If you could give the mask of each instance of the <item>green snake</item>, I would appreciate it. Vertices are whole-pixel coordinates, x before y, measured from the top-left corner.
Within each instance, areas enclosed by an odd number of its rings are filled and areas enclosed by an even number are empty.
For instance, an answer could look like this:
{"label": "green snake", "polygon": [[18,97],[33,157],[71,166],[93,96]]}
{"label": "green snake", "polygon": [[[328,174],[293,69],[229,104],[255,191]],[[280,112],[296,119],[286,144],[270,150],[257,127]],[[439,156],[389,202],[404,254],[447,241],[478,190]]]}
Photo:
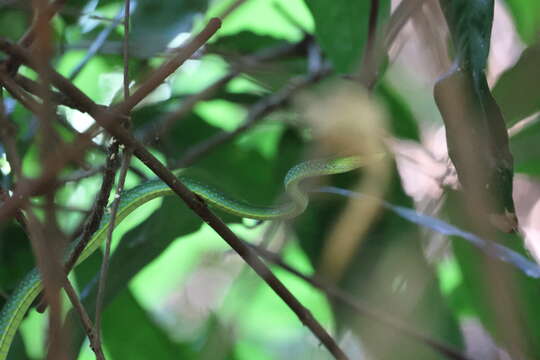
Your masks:
{"label": "green snake", "polygon": [[[185,176],[180,176],[179,180],[211,206],[240,217],[262,220],[289,219],[301,214],[307,206],[309,198],[305,192],[300,188],[299,183],[306,178],[343,173],[356,169],[381,156],[374,155],[367,157],[354,156],[336,158],[325,160],[313,160],[300,163],[289,170],[284,180],[284,185],[289,201],[279,205],[266,207],[254,206],[242,201],[237,200],[212,187]],[[26,313],[42,289],[41,276],[36,268],[25,276],[6,303],[0,314],[0,360],[6,359],[13,338]],[[148,201],[160,197],[175,194],[162,180],[150,180],[126,192],[122,195],[116,217],[117,225],[133,211]],[[81,263],[97,249],[106,237],[111,219],[107,211],[98,229],[93,235],[78,259],[77,264]],[[72,243],[67,252],[66,258],[73,250],[80,239]]]}

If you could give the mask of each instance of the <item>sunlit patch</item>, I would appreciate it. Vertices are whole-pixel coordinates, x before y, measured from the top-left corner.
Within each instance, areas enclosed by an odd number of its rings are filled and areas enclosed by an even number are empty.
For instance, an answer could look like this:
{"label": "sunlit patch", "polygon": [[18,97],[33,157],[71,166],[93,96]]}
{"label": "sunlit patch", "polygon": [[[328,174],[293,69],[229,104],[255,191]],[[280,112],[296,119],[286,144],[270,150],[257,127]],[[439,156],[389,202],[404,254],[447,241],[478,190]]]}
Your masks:
{"label": "sunlit patch", "polygon": [[192,33],[188,32],[182,32],[177,35],[168,43],[167,48],[172,49],[172,48],[176,48],[181,46],[188,41]]}
{"label": "sunlit patch", "polygon": [[195,113],[200,116],[206,121],[212,125],[221,128],[226,131],[232,131],[238,127],[243,121],[247,113],[246,109],[243,107],[227,101],[221,100],[215,100],[197,104],[195,108]]}
{"label": "sunlit patch", "polygon": [[439,281],[439,285],[441,290],[444,295],[449,295],[459,286],[462,281],[462,276],[461,271],[458,264],[454,258],[448,259],[441,262],[437,265]]}
{"label": "sunlit patch", "polygon": [[8,161],[7,160],[5,152],[0,159],[0,172],[5,176],[11,173],[11,167]]}
{"label": "sunlit patch", "polygon": [[81,133],[87,130],[95,123],[93,118],[88,113],[84,113],[74,109],[66,107],[61,107],[66,118],[66,119],[74,129]]}
{"label": "sunlit patch", "polygon": [[123,86],[123,73],[119,72],[113,72],[99,75],[99,87],[102,91],[102,97],[101,101],[103,105],[110,105],[117,96],[121,93]]}

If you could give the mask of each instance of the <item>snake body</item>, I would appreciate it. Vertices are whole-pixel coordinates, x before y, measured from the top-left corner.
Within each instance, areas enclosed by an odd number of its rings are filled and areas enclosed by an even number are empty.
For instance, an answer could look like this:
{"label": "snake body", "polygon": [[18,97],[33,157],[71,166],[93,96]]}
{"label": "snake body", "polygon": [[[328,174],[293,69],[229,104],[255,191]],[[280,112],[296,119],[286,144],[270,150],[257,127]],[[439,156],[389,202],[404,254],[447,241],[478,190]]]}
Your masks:
{"label": "snake body", "polygon": [[[202,198],[211,206],[240,217],[262,220],[285,219],[292,218],[302,213],[307,206],[309,200],[307,194],[300,189],[299,183],[306,178],[343,173],[359,168],[378,155],[374,155],[368,159],[358,156],[342,157],[326,160],[314,160],[300,163],[289,170],[284,180],[285,189],[290,201],[281,205],[264,207],[256,206],[237,200],[210,186],[181,175],[178,179],[193,192]],[[36,268],[25,276],[6,303],[0,314],[0,360],[6,359],[14,336],[26,313],[34,300],[42,290],[41,276]],[[145,203],[153,199],[175,194],[162,180],[150,180],[122,194],[116,217],[117,225],[133,211]],[[77,264],[81,263],[96,250],[107,236],[109,225],[111,221],[108,211],[78,259]],[[66,254],[67,258],[73,250],[80,239],[71,244]]]}

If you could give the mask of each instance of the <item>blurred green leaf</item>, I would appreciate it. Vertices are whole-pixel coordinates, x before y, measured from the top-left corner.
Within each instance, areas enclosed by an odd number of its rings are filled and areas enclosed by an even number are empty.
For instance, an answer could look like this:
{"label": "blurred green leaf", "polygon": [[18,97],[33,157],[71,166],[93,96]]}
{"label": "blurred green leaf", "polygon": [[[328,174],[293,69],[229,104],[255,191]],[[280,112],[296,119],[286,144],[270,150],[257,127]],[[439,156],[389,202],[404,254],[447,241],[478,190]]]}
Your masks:
{"label": "blurred green leaf", "polygon": [[7,359],[10,360],[30,360],[30,358],[26,353],[26,351],[25,346],[19,333],[17,334],[16,334],[11,345],[8,355]]}
{"label": "blurred green leaf", "polygon": [[211,315],[207,322],[205,332],[202,337],[204,342],[201,348],[201,351],[197,358],[211,360],[238,360],[238,358],[235,354],[235,336],[233,326],[222,323],[217,316]]}
{"label": "blurred green leaf", "polygon": [[[318,41],[323,50],[332,62],[337,71],[343,73],[354,71],[360,62],[367,39],[369,18],[371,1],[344,0],[328,1],[326,0],[305,0],[306,4],[310,10],[315,20],[315,34]],[[390,1],[386,0],[381,0],[379,3],[379,13],[378,22],[380,26],[382,20],[388,16],[390,7]]]}
{"label": "blurred green leaf", "polygon": [[111,303],[103,313],[103,338],[111,358],[119,360],[123,359],[144,360],[152,358],[161,359],[169,359],[194,358],[194,351],[189,346],[176,343],[169,339],[166,333],[158,326],[153,322],[151,318],[137,302],[131,293],[126,289],[119,294]]}
{"label": "blurred green leaf", "polygon": [[29,21],[31,20],[30,14],[25,12],[18,9],[3,9],[3,5],[0,4],[0,24],[3,24],[0,28],[0,36],[4,37],[13,41],[17,41],[24,33]]}
{"label": "blurred green leaf", "polygon": [[515,171],[521,173],[538,176],[540,175],[540,150],[537,145],[540,134],[540,119],[536,118],[532,125],[528,126],[510,139],[510,144],[513,156],[514,156],[514,163]]}
{"label": "blurred green leaf", "polygon": [[[488,257],[479,249],[466,242],[457,240],[453,244],[454,253],[459,264],[462,277],[460,296],[462,308],[457,310],[462,314],[472,313],[477,316],[499,345],[510,352],[510,356],[514,357],[518,354],[524,358],[534,358],[540,351],[540,310],[537,305],[537,301],[539,294],[538,279],[533,279],[511,265]],[[465,217],[463,209],[459,206],[458,197],[455,193],[450,193],[447,201],[446,208],[450,215],[452,222],[464,229],[471,225],[471,219]],[[500,234],[497,240],[513,250],[527,257],[527,253],[523,246],[523,240],[518,235]]]}
{"label": "blurred green leaf", "polygon": [[508,70],[503,73],[493,89],[493,94],[499,105],[504,116],[506,123],[510,126],[522,119],[534,114],[540,110],[540,42],[525,50],[516,64]]}
{"label": "blurred green leaf", "polygon": [[[455,249],[462,271],[467,274],[464,281],[467,297],[469,301],[467,305],[473,308],[478,317],[501,347],[508,349],[516,347],[514,335],[519,333],[521,349],[527,358],[534,358],[540,351],[539,325],[540,321],[540,312],[537,305],[538,293],[538,280],[530,278],[509,266],[503,264],[497,271],[497,279],[486,279],[486,261],[482,261],[483,257],[476,249],[472,249],[468,244],[460,243]],[[504,299],[503,305],[496,306],[497,301],[493,301],[498,297]],[[496,289],[491,288],[496,284]]]}
{"label": "blurred green leaf", "polygon": [[386,82],[382,82],[377,87],[375,92],[378,96],[378,99],[382,101],[390,118],[390,127],[394,135],[400,138],[414,140],[419,140],[419,132],[416,120],[408,105],[402,97]]}
{"label": "blurred green leaf", "polygon": [[[103,75],[110,70],[102,57],[97,56],[91,59],[81,72],[79,76],[75,79],[74,84],[81,89],[84,89],[85,94],[95,101],[102,104],[103,102],[103,88],[101,88],[100,83],[103,79]],[[61,74],[68,77],[74,67],[78,64],[85,55],[85,51],[69,51],[60,59],[56,67]]]}
{"label": "blurred green leaf", "polygon": [[539,40],[540,28],[540,3],[536,0],[505,0],[505,1],[513,16],[516,27],[521,37],[526,43],[531,44]]}
{"label": "blurred green leaf", "polygon": [[33,268],[34,260],[30,242],[23,230],[18,224],[10,223],[0,228],[0,265],[0,289],[4,294],[8,294],[14,289],[18,282],[27,272]]}

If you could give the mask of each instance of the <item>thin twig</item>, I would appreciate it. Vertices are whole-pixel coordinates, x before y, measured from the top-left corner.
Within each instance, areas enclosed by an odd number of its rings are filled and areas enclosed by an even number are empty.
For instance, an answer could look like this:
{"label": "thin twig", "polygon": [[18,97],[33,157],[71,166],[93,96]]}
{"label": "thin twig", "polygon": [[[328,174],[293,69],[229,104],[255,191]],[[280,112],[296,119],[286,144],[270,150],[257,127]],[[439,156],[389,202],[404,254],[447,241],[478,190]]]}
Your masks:
{"label": "thin twig", "polygon": [[368,89],[372,89],[375,84],[378,70],[377,65],[377,53],[376,49],[377,41],[377,23],[379,11],[379,0],[371,0],[370,13],[369,17],[367,41],[364,51],[361,73],[361,79],[363,79],[364,86]]}
{"label": "thin twig", "polygon": [[100,273],[96,303],[95,321],[96,331],[96,341],[99,346],[101,346],[101,317],[105,293],[110,257],[112,238],[116,223],[116,218],[125,182],[126,177],[129,167],[129,163],[131,159],[131,153],[128,149],[124,156],[115,196],[111,209],[110,221],[107,234],[105,248]]}
{"label": "thin twig", "polygon": [[531,126],[540,122],[540,115],[536,114],[532,115],[519,121],[512,126],[508,129],[508,134],[510,138],[512,138]]}
{"label": "thin twig", "polygon": [[97,360],[106,360],[102,349],[100,345],[96,340],[96,334],[97,332],[89,316],[81,302],[76,292],[68,278],[64,275],[63,282],[63,286],[73,306],[78,314],[84,329],[86,333],[89,340],[91,349],[94,351]]}
{"label": "thin twig", "polygon": [[384,49],[388,50],[394,43],[397,36],[401,30],[412,16],[412,14],[420,8],[426,0],[402,0],[394,11],[387,24],[385,28],[384,35]]}
{"label": "thin twig", "polygon": [[[96,301],[95,323],[96,333],[96,342],[97,346],[101,347],[101,318],[104,299],[110,259],[110,255],[112,239],[116,223],[116,218],[119,207],[122,194],[132,155],[131,149],[127,149],[123,153],[123,161],[116,191],[115,198],[112,205],[110,219],[103,258],[101,268]],[[129,46],[130,0],[125,0],[124,34],[123,49],[124,71],[123,82],[124,86],[123,90],[125,99],[129,98]],[[130,124],[125,124],[128,129]]]}

